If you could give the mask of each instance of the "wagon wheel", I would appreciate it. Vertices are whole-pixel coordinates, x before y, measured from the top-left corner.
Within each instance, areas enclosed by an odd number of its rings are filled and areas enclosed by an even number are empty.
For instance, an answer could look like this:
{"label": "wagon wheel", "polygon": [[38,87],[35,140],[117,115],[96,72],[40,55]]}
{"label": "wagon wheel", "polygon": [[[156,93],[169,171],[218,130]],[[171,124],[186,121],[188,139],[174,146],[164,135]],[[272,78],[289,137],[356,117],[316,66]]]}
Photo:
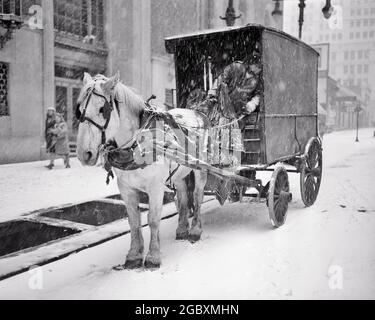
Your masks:
{"label": "wagon wheel", "polygon": [[281,226],[285,223],[288,208],[288,204],[291,199],[291,194],[289,191],[289,183],[287,171],[284,167],[280,166],[275,169],[272,175],[271,180],[269,184],[269,188],[267,202],[269,213],[269,215],[272,225],[277,228]]}
{"label": "wagon wheel", "polygon": [[312,206],[315,202],[320,188],[322,173],[322,149],[320,140],[316,138],[311,138],[306,146],[305,151],[305,160],[301,170],[300,179],[300,184],[301,196],[302,200],[306,207]]}

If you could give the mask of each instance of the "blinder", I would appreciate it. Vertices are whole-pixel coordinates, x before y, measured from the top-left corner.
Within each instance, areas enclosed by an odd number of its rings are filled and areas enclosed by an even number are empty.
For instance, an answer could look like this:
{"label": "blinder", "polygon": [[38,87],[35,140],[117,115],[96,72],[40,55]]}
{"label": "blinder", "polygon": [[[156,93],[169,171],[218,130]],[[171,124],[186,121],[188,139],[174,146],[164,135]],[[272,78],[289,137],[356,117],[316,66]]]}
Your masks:
{"label": "blinder", "polygon": [[[111,114],[113,110],[113,105],[114,103],[112,95],[110,97],[110,101],[103,95],[96,92],[94,88],[88,92],[86,104],[82,112],[81,111],[81,105],[79,102],[77,105],[75,114],[77,119],[82,123],[86,121],[92,124],[100,130],[102,134],[102,144],[106,144],[106,137],[105,132],[109,124],[111,118]],[[100,125],[94,121],[90,118],[86,116],[86,111],[89,103],[93,94],[97,96],[101,97],[105,99],[105,103],[103,107],[99,111],[103,116],[104,120],[106,120],[104,126]],[[115,101],[117,109],[118,109],[118,103],[119,102]]]}
{"label": "blinder", "polygon": [[111,113],[113,110],[112,96],[111,95],[111,100],[109,103],[106,99],[105,105],[101,108],[99,112],[103,114],[103,118],[106,120],[110,119],[111,115]]}

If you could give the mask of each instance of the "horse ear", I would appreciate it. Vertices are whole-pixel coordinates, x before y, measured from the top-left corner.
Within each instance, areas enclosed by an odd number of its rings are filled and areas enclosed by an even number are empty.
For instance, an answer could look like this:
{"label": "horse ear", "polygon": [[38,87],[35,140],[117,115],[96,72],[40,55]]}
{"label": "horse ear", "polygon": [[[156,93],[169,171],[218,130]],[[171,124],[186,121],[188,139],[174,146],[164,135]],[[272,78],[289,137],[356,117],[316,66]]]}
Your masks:
{"label": "horse ear", "polygon": [[84,86],[88,84],[88,83],[92,81],[92,78],[90,74],[86,72],[84,72],[83,82]]}
{"label": "horse ear", "polygon": [[120,73],[118,72],[106,82],[103,85],[102,83],[102,88],[105,93],[110,93],[113,89],[114,91],[115,86],[119,83],[120,79]]}

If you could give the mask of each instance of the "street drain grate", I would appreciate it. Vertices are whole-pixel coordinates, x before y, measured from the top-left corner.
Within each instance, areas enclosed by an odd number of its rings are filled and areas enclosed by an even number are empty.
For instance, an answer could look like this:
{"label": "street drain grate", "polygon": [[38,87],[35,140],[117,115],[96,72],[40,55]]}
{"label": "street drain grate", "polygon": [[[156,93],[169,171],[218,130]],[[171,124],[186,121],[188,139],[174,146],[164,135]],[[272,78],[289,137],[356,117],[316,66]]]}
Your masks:
{"label": "street drain grate", "polygon": [[122,204],[116,204],[107,202],[95,201],[79,204],[50,211],[41,215],[41,216],[45,217],[70,221],[95,226],[100,226],[122,219],[127,217],[126,207]]}
{"label": "street drain grate", "polygon": [[54,240],[60,239],[80,232],[81,231],[68,228],[49,225],[42,223],[18,220],[20,221],[13,221],[2,223],[0,225],[0,257],[26,249],[38,246]]}

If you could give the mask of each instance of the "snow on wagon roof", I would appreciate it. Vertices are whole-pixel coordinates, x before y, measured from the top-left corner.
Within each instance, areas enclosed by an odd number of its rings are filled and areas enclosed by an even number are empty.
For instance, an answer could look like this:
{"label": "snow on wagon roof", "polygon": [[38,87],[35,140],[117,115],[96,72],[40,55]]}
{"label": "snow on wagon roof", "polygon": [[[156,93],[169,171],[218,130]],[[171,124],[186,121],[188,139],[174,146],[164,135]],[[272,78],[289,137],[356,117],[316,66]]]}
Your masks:
{"label": "snow on wagon roof", "polygon": [[165,38],[165,43],[166,49],[168,53],[175,53],[176,45],[181,41],[190,41],[199,40],[208,36],[213,37],[217,35],[231,33],[239,32],[239,31],[255,29],[262,31],[265,30],[278,34],[302,45],[305,46],[316,53],[318,53],[315,49],[298,39],[289,34],[282,31],[274,28],[268,27],[258,24],[248,24],[245,26],[238,26],[228,27],[213,29],[200,30],[200,31],[183,34],[172,36]]}

